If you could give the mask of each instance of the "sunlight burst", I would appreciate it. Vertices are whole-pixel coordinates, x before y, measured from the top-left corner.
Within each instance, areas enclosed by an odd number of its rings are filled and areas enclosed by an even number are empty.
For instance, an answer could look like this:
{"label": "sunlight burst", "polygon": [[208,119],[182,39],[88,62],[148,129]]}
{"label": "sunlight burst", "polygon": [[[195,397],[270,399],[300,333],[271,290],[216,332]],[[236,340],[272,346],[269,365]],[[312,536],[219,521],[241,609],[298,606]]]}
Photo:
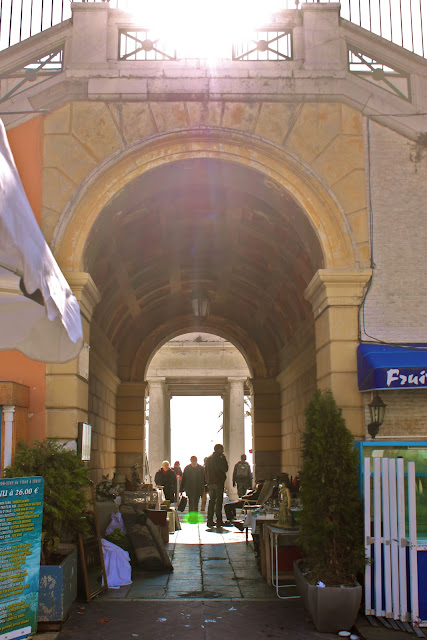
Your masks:
{"label": "sunlight burst", "polygon": [[214,3],[205,3],[195,0],[186,0],[178,3],[171,0],[142,6],[140,0],[130,0],[129,9],[142,27],[150,29],[154,36],[176,50],[179,58],[196,58],[211,61],[231,57],[232,44],[251,38],[255,29],[262,27],[271,20],[272,15],[279,9],[279,0],[266,0],[262,3],[255,0],[218,0]]}

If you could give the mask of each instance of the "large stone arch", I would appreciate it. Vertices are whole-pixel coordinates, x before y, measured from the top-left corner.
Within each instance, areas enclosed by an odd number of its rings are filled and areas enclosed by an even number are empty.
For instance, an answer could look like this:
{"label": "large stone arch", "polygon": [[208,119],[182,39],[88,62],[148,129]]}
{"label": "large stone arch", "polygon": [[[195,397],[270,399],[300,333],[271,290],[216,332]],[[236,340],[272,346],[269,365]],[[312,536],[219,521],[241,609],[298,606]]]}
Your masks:
{"label": "large stone arch", "polygon": [[[305,396],[300,398],[298,406],[286,408],[290,412],[288,423],[283,423],[283,397],[294,397],[295,387],[303,384],[306,396],[316,380],[312,373],[317,365],[317,384],[337,389],[340,406],[348,407],[348,413],[355,424],[355,432],[359,431],[361,422],[360,395],[354,385],[355,358],[353,352],[357,334],[357,312],[362,290],[368,275],[359,273],[366,261],[346,212],[325,179],[320,178],[304,161],[282,147],[249,134],[217,128],[195,128],[177,130],[151,136],[111,155],[86,177],[64,209],[53,236],[52,247],[60,265],[67,272],[88,271],[86,259],[91,233],[98,218],[111,201],[142,175],[162,167],[173,167],[182,161],[205,159],[237,165],[248,171],[256,172],[269,187],[288,194],[306,219],[318,242],[322,258],[323,273],[314,278],[308,287],[316,324],[316,343],[305,349],[307,356],[301,354],[296,343],[297,354],[277,378],[278,370],[241,327],[225,327],[212,315],[206,328],[240,346],[250,360],[255,375],[253,380],[254,398],[256,466],[267,475],[276,472],[281,467],[297,471],[299,464],[301,421]],[[167,336],[179,331],[194,330],[190,316],[181,316],[182,329],[175,324],[172,329],[166,321],[154,331],[150,330],[137,346],[133,340],[126,346],[128,371],[119,368],[121,407],[129,407],[135,393],[142,394],[146,366],[151,354]],[[326,296],[328,305],[341,309],[343,303],[351,308],[351,317],[336,322],[336,312],[324,315]],[[345,360],[335,359],[336,346],[343,354],[342,343],[346,346]],[[334,336],[335,327],[346,325],[345,336]],[[136,441],[130,439],[129,444],[133,452]],[[120,428],[127,428],[122,417]],[[348,329],[351,322],[351,339]],[[123,416],[129,411],[123,408]]]}
{"label": "large stone arch", "polygon": [[212,158],[236,163],[257,170],[268,180],[289,193],[306,214],[322,248],[326,268],[345,270],[358,268],[360,260],[347,218],[332,192],[310,168],[292,154],[275,145],[250,135],[219,129],[203,129],[181,130],[152,136],[112,155],[98,166],[83,182],[65,208],[58,223],[52,241],[52,249],[61,267],[67,271],[85,271],[84,252],[90,231],[97,217],[110,200],[137,177],[146,171],[181,160],[193,158]]}

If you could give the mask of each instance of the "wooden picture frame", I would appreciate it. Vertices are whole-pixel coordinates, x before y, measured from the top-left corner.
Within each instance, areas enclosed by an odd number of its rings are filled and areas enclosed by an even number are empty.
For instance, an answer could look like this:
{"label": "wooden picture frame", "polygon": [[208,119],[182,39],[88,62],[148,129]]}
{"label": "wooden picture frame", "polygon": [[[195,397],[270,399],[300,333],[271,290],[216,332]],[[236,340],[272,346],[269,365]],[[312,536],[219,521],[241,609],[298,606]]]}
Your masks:
{"label": "wooden picture frame", "polygon": [[84,536],[79,535],[79,547],[81,568],[87,603],[101,593],[108,589],[99,525],[95,496],[94,487],[92,482],[89,503],[89,510],[87,514],[87,518],[90,526],[90,531],[88,535]]}

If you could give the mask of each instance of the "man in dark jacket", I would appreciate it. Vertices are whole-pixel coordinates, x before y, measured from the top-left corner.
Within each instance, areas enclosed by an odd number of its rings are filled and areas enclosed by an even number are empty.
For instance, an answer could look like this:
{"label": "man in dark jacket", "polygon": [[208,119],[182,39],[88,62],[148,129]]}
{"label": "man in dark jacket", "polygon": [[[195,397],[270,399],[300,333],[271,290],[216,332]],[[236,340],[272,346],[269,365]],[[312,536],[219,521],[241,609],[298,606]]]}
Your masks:
{"label": "man in dark jacket", "polygon": [[205,469],[206,479],[209,490],[209,500],[207,518],[207,527],[211,529],[214,525],[214,513],[216,513],[216,526],[220,527],[224,524],[222,517],[222,510],[224,487],[228,465],[224,452],[224,447],[220,444],[215,445],[213,454],[207,458]]}
{"label": "man in dark jacket", "polygon": [[195,456],[190,457],[191,463],[184,468],[184,470],[181,482],[181,492],[185,492],[187,494],[189,501],[189,522],[197,522],[197,517],[199,500],[204,492],[205,476],[203,467],[197,463],[197,457]]}
{"label": "man in dark jacket", "polygon": [[165,499],[175,503],[175,499],[177,487],[177,480],[176,476],[174,472],[170,467],[169,461],[162,461],[161,469],[156,472],[155,477],[155,484],[158,486],[163,488]]}

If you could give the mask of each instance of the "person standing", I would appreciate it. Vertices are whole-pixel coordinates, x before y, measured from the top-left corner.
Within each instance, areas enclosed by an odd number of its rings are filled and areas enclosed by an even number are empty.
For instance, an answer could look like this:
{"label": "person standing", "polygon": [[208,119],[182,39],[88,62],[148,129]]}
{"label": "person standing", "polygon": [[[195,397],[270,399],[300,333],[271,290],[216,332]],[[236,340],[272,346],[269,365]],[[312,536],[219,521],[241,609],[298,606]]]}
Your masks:
{"label": "person standing", "polygon": [[158,486],[163,488],[165,499],[170,501],[171,503],[175,501],[177,485],[177,480],[176,476],[174,472],[170,467],[169,461],[164,460],[162,463],[160,470],[157,471],[155,475],[155,484]]}
{"label": "person standing", "polygon": [[233,488],[237,483],[237,488],[239,499],[245,494],[248,489],[252,487],[252,475],[249,463],[247,462],[245,454],[242,454],[240,460],[235,464],[233,472]]}
{"label": "person standing", "polygon": [[197,522],[197,517],[199,501],[204,492],[204,488],[205,478],[204,469],[201,465],[197,463],[197,457],[192,455],[190,459],[191,463],[184,468],[181,484],[181,492],[185,492],[187,494],[189,501],[189,521]]}
{"label": "person standing", "polygon": [[180,468],[180,463],[179,461],[175,461],[174,465],[173,470],[180,481],[182,478],[183,473],[181,467]]}
{"label": "person standing", "polygon": [[228,463],[224,454],[224,447],[220,444],[216,444],[214,448],[214,452],[207,458],[205,467],[206,477],[209,493],[209,500],[207,518],[207,527],[211,529],[214,525],[214,512],[216,515],[216,526],[220,527],[224,524],[222,517],[222,510],[224,487],[226,476],[228,469]]}
{"label": "person standing", "polygon": [[176,475],[176,495],[178,495],[181,491],[180,487],[183,473],[179,461],[175,461],[173,468],[173,470]]}

